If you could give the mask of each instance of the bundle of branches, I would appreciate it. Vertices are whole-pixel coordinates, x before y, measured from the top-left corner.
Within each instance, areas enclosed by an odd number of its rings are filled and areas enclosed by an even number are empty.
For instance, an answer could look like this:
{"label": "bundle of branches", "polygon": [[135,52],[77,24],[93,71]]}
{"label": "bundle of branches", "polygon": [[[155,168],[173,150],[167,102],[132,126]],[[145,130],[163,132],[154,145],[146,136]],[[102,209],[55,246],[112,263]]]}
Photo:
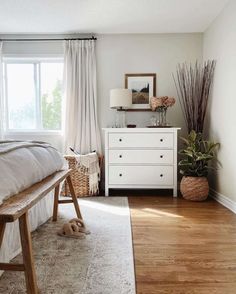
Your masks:
{"label": "bundle of branches", "polygon": [[208,60],[203,64],[196,62],[195,65],[189,65],[185,63],[177,65],[177,72],[176,77],[173,75],[174,80],[181,106],[185,119],[189,134],[191,130],[193,130],[198,133],[203,131],[204,123],[209,95],[213,79],[216,62],[215,60]]}

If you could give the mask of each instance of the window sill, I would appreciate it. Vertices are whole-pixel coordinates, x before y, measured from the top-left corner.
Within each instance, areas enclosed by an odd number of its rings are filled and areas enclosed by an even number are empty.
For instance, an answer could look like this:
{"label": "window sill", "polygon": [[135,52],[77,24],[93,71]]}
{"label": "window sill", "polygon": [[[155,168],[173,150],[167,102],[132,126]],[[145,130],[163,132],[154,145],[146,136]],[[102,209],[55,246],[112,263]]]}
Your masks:
{"label": "window sill", "polygon": [[62,136],[62,131],[60,130],[61,131],[51,130],[53,131],[47,130],[38,130],[40,131],[34,130],[30,131],[26,130],[25,131],[23,130],[17,131],[13,130],[9,130],[5,132],[4,131],[4,135],[8,137],[9,136]]}

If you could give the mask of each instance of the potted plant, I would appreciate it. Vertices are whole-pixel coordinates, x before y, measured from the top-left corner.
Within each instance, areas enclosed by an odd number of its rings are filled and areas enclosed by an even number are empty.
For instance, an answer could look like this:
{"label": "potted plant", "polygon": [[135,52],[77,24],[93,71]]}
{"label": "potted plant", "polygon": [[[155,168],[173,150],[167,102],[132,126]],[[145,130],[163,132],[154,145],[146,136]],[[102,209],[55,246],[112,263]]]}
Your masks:
{"label": "potted plant", "polygon": [[190,200],[197,201],[201,201],[205,200],[208,196],[209,192],[209,186],[207,178],[208,172],[212,167],[208,166],[210,161],[215,158],[215,151],[219,144],[214,142],[208,141],[203,140],[201,133],[197,133],[192,130],[189,134],[187,138],[180,138],[184,141],[185,148],[179,151],[182,157],[181,161],[179,163],[180,168],[180,172],[183,176],[180,185],[180,190],[184,198]]}

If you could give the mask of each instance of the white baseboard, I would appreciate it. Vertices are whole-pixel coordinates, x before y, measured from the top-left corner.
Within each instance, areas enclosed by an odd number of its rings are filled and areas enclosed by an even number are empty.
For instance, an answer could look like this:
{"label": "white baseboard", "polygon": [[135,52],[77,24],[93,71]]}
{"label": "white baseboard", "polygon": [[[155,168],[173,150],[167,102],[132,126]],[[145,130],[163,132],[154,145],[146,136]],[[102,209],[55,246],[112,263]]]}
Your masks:
{"label": "white baseboard", "polygon": [[227,208],[236,214],[236,202],[230,199],[222,194],[221,194],[213,189],[210,189],[210,196]]}

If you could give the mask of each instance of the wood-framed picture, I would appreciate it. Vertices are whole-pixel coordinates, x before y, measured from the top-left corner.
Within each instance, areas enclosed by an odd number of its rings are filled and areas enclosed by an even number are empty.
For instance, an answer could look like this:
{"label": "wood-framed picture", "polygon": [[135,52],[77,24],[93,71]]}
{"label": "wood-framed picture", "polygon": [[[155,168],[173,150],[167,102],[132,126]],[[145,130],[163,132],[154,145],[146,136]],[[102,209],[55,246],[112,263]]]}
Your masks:
{"label": "wood-framed picture", "polygon": [[156,74],[154,73],[143,73],[139,74],[125,74],[125,88],[130,89],[132,92],[132,106],[130,110],[142,111],[146,110],[149,111],[151,110],[150,105],[150,98],[156,95]]}

